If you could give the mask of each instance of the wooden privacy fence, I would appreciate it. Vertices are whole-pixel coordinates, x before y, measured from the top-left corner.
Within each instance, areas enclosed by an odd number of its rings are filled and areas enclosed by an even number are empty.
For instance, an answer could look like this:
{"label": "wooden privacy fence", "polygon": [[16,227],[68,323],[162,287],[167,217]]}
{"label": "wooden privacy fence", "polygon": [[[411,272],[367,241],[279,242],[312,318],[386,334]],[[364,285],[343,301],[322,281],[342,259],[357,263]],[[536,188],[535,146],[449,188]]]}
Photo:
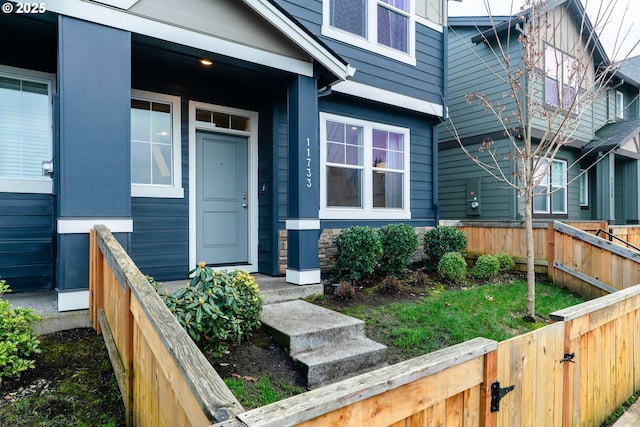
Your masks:
{"label": "wooden privacy fence", "polygon": [[[640,248],[640,226],[636,225],[610,225],[608,231],[612,233],[616,237],[623,241],[628,243],[636,247],[636,248]],[[613,242],[625,246],[624,242],[616,241],[614,238]],[[606,236],[602,236],[600,237],[606,238]]]}
{"label": "wooden privacy fence", "polygon": [[[441,221],[439,225],[454,226],[465,232],[467,236],[467,257],[473,259],[482,254],[496,254],[504,251],[515,259],[518,269],[526,271],[526,260],[525,227],[523,221]],[[548,222],[535,221],[533,225],[534,250],[535,268],[537,273],[548,273]],[[608,223],[595,221],[578,221],[569,223],[574,227],[594,235],[600,227],[606,229]]]}
{"label": "wooden privacy fence", "polygon": [[128,426],[204,426],[227,419],[243,411],[242,407],[133,262],[108,229],[102,225],[96,225],[90,236],[90,317],[95,329],[103,334],[123,398]]}
{"label": "wooden privacy fence", "polygon": [[595,298],[640,283],[640,252],[626,248],[616,243],[583,231],[561,222],[555,221],[549,224],[548,240],[549,274],[554,282],[570,289],[586,298]]}
{"label": "wooden privacy fence", "polygon": [[493,427],[545,425],[549,427],[598,426],[640,386],[640,284],[552,314],[553,323],[535,331],[499,343],[482,337],[323,387],[259,408],[245,412],[105,226],[97,226],[91,234],[91,318],[95,328],[103,333],[125,402],[128,424],[139,426],[210,426],[212,422],[217,427],[352,426],[383,426],[402,427],[447,425]]}

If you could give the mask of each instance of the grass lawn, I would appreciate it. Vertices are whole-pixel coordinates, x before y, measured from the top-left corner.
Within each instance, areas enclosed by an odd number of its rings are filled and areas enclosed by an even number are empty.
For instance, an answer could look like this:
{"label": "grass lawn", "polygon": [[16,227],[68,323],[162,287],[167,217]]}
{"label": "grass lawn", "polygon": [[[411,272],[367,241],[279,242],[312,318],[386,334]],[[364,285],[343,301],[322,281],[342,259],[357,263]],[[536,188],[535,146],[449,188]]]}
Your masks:
{"label": "grass lawn", "polygon": [[536,284],[536,312],[539,316],[536,323],[525,322],[523,318],[526,313],[526,284],[524,280],[517,279],[509,283],[489,284],[456,289],[446,289],[439,284],[429,290],[421,297],[413,301],[391,302],[376,306],[366,303],[360,303],[351,307],[335,308],[345,314],[364,320],[367,326],[367,337],[389,346],[390,363],[411,358],[481,336],[490,339],[501,341],[527,332],[545,325],[550,313],[583,302],[582,298],[564,289],[546,284]]}

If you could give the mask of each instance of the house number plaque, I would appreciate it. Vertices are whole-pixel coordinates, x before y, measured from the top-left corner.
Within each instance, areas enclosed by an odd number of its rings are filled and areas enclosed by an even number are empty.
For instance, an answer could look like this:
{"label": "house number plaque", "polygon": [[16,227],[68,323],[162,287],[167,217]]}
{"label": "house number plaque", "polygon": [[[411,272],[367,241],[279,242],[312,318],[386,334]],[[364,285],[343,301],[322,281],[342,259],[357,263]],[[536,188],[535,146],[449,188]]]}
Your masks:
{"label": "house number plaque", "polygon": [[312,177],[311,162],[310,141],[309,137],[306,140],[306,155],[307,153],[306,162],[306,186],[307,188],[311,188],[312,184],[311,175]]}

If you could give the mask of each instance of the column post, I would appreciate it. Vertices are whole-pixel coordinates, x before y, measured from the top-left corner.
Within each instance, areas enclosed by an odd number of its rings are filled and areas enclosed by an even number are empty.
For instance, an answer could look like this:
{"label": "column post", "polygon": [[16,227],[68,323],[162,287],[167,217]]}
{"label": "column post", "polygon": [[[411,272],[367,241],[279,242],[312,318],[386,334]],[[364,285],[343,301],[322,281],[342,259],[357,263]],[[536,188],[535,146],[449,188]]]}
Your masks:
{"label": "column post", "polygon": [[288,217],[286,224],[288,245],[287,250],[286,282],[299,285],[320,283],[320,271],[318,251],[318,240],[320,232],[319,209],[319,159],[317,78],[298,76],[290,83],[288,93],[289,144]]}

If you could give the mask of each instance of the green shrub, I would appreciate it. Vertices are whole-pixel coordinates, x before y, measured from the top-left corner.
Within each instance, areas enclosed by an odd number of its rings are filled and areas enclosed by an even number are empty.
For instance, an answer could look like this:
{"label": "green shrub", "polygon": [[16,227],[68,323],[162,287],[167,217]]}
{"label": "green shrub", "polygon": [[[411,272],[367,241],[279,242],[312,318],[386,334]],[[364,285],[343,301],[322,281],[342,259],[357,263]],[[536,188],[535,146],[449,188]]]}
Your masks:
{"label": "green shrub", "polygon": [[441,226],[432,229],[426,232],[424,238],[424,252],[427,256],[433,265],[437,265],[444,254],[450,252],[463,252],[467,243],[467,239],[465,233],[455,227],[449,226]]}
{"label": "green shrub", "polygon": [[337,251],[335,255],[334,278],[338,281],[346,279],[357,281],[368,276],[372,275],[378,266],[383,250],[379,234],[375,229],[365,226],[355,226],[342,230],[335,240]]}
{"label": "green shrub", "polygon": [[[33,325],[37,322],[39,318],[31,309],[18,307],[12,309],[9,301],[3,298],[0,298],[0,382],[5,378],[14,378],[19,377],[22,372],[35,367],[32,355],[40,353],[39,342],[36,335],[33,330]],[[6,293],[10,291],[9,287],[4,280],[0,280],[0,297]]]}
{"label": "green shrub", "polygon": [[252,330],[260,325],[260,315],[262,308],[262,297],[259,293],[258,287],[253,277],[245,271],[215,271],[201,263],[189,274],[194,274],[193,279],[182,288],[170,294],[165,291],[161,296],[167,306],[201,349],[212,352],[213,357],[217,357],[221,354],[227,352],[229,344],[233,342],[241,343],[242,339],[251,335]]}
{"label": "green shrub", "polygon": [[391,276],[402,277],[406,275],[412,259],[419,245],[419,240],[414,228],[409,225],[403,224],[388,224],[379,229],[378,231],[383,249],[383,253],[380,261],[379,272],[382,276]]}
{"label": "green shrub", "polygon": [[495,256],[498,260],[500,265],[499,271],[501,272],[505,272],[510,270],[514,268],[516,264],[515,263],[514,259],[509,255],[503,252],[495,255]]}
{"label": "green shrub", "polygon": [[496,256],[490,255],[480,255],[477,260],[473,268],[469,272],[470,276],[480,279],[487,279],[497,275],[500,269],[500,262]]}
{"label": "green shrub", "polygon": [[438,273],[445,279],[457,283],[463,282],[466,278],[467,266],[464,258],[460,252],[448,252],[443,254],[438,264],[437,269]]}

